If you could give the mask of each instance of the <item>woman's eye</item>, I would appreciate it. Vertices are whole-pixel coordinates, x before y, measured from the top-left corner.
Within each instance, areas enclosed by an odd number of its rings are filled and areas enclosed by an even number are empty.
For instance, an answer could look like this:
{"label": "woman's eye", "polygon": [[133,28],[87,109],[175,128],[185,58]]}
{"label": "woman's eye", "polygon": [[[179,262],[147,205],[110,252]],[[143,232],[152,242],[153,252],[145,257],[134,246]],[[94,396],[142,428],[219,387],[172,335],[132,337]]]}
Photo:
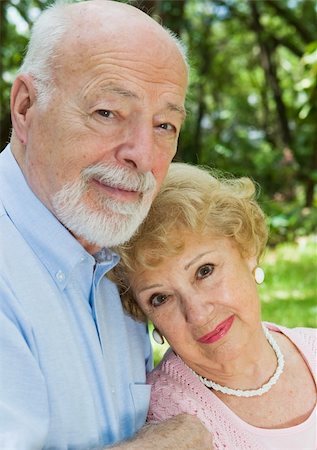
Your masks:
{"label": "woman's eye", "polygon": [[97,113],[101,116],[106,118],[110,118],[114,116],[113,112],[109,110],[105,110],[101,109],[102,110],[98,110]]}
{"label": "woman's eye", "polygon": [[150,298],[150,302],[152,306],[156,307],[162,305],[167,300],[168,296],[163,294],[153,294]]}
{"label": "woman's eye", "polygon": [[213,273],[214,269],[214,265],[212,264],[205,264],[198,269],[196,274],[198,279],[202,279],[207,277]]}

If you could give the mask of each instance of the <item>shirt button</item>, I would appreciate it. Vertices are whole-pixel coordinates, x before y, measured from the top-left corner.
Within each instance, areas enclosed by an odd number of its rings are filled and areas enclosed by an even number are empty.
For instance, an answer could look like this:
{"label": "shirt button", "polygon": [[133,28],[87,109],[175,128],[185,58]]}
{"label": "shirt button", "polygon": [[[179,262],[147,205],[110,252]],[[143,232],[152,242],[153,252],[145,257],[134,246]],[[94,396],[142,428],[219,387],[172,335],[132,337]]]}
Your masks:
{"label": "shirt button", "polygon": [[83,255],[80,259],[81,262],[85,261],[85,259],[86,259]]}
{"label": "shirt button", "polygon": [[59,282],[63,282],[65,279],[65,274],[60,270],[56,273],[56,277]]}

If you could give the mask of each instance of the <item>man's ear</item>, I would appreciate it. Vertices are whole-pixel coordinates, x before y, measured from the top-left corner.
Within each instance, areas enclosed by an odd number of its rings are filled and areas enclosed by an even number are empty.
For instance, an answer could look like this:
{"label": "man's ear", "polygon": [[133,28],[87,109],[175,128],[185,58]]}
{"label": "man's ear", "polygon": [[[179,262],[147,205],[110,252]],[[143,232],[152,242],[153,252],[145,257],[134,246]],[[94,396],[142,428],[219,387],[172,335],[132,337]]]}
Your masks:
{"label": "man's ear", "polygon": [[31,120],[32,110],[36,97],[36,93],[33,81],[31,76],[27,74],[21,74],[14,81],[11,91],[11,114],[12,124],[15,131],[16,135],[22,144],[27,144],[28,128]]}

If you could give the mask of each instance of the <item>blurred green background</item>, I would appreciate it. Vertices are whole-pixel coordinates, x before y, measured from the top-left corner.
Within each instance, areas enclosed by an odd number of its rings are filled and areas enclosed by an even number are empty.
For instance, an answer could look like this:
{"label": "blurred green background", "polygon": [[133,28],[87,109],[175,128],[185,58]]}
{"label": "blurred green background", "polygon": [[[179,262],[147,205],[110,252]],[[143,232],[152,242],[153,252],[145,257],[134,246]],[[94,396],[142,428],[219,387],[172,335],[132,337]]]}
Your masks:
{"label": "blurred green background", "polygon": [[[191,70],[189,96],[187,102],[188,117],[181,135],[176,160],[211,166],[239,176],[251,176],[261,187],[259,201],[269,218],[270,233],[269,248],[265,259],[266,281],[260,291],[265,319],[291,326],[299,325],[316,326],[316,241],[317,207],[316,193],[317,171],[317,2],[313,0],[132,0],[127,2],[143,10],[171,29],[182,38],[188,49]],[[10,128],[9,100],[11,83],[25,51],[30,27],[42,9],[53,3],[45,0],[0,0],[1,75],[0,80],[0,149],[4,147],[9,138]]]}

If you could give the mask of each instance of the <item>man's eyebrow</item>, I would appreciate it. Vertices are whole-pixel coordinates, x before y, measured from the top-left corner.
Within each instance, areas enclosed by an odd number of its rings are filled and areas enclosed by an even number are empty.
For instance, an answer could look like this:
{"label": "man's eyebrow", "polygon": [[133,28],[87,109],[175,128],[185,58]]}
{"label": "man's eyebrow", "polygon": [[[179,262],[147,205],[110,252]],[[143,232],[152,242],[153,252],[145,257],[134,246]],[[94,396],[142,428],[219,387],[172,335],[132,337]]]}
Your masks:
{"label": "man's eyebrow", "polygon": [[186,117],[186,111],[184,107],[176,104],[172,103],[169,102],[167,105],[167,109],[170,111],[179,113],[182,117],[183,122],[184,121]]}
{"label": "man's eyebrow", "polygon": [[[116,93],[124,97],[131,98],[140,99],[140,97],[134,92],[128,89],[119,86],[112,83],[109,83],[111,84],[102,87],[101,90],[103,92],[111,92]],[[184,121],[186,117],[186,111],[184,107],[170,102],[168,102],[166,108],[168,110],[172,112],[176,112],[180,114],[182,118],[182,121]]]}
{"label": "man's eyebrow", "polygon": [[139,96],[134,92],[128,89],[123,88],[119,86],[112,84],[108,84],[110,85],[104,86],[101,89],[102,92],[111,92],[116,93],[124,97],[133,98],[139,99]]}

